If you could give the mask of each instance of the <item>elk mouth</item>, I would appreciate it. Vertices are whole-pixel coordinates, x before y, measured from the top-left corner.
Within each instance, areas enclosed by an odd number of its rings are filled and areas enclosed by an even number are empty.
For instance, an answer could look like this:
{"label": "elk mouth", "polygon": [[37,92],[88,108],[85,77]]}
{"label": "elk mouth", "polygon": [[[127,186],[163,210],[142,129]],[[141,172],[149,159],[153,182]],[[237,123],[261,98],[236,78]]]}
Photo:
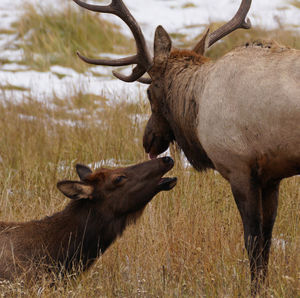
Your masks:
{"label": "elk mouth", "polygon": [[164,174],[168,172],[172,169],[174,165],[174,160],[170,157],[166,156],[159,159],[159,162],[162,163],[164,169],[156,188],[157,191],[166,191],[170,190],[175,186],[177,182],[177,178],[175,177],[163,177]]}
{"label": "elk mouth", "polygon": [[177,177],[167,177],[165,178],[161,178],[158,184],[158,190],[161,191],[168,191],[174,188],[177,182]]}
{"label": "elk mouth", "polygon": [[143,145],[145,149],[146,153],[148,153],[149,158],[152,160],[152,159],[156,159],[160,154],[166,151],[169,147],[171,140],[161,136],[158,136],[152,135],[150,139],[149,137],[147,140],[146,136],[144,136]]}
{"label": "elk mouth", "polygon": [[155,154],[149,153],[148,156],[150,160],[156,159],[158,156],[159,155]]}

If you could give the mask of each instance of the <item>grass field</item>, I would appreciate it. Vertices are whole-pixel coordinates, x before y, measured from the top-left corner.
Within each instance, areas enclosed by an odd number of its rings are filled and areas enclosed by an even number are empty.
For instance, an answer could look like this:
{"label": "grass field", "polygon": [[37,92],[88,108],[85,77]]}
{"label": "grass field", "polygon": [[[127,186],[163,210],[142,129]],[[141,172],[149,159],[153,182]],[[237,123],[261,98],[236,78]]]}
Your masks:
{"label": "grass field", "polygon": [[[249,282],[248,261],[243,246],[243,239],[241,222],[227,183],[217,174],[211,171],[207,173],[197,173],[193,170],[184,168],[180,160],[180,156],[176,153],[176,165],[172,173],[179,178],[177,186],[171,192],[159,194],[146,209],[143,216],[135,226],[129,227],[122,238],[117,241],[90,271],[80,277],[77,281],[59,285],[55,288],[51,287],[47,281],[29,289],[20,285],[0,286],[2,293],[18,295],[20,291],[26,295],[37,296],[39,292],[47,296],[61,295],[69,297],[114,296],[124,297],[135,296],[187,296],[228,297],[247,296],[249,292]],[[105,100],[90,98],[87,105],[81,93],[78,97],[61,101],[55,99],[52,104],[44,105],[31,99],[18,105],[7,102],[0,105],[1,118],[0,123],[0,183],[1,191],[0,204],[1,220],[10,221],[21,221],[43,217],[63,208],[68,201],[55,188],[56,182],[61,179],[76,178],[74,166],[77,162],[88,163],[113,160],[118,164],[132,164],[146,159],[141,142],[144,123],[139,116],[149,112],[147,104],[142,101],[136,104],[121,103],[114,106],[107,105]],[[300,205],[299,176],[283,182],[281,190],[279,214],[274,231],[275,244],[272,248],[270,267],[270,287],[266,290],[268,295],[276,297],[294,297],[300,294],[300,259],[299,255],[300,239],[299,223],[300,217]]]}
{"label": "grass field", "polygon": [[[248,257],[244,249],[242,224],[227,182],[216,172],[198,173],[182,164],[180,153],[173,146],[172,151],[176,164],[170,175],[178,177],[178,184],[171,192],[161,193],[153,199],[136,225],[128,227],[121,239],[116,241],[91,269],[74,281],[58,282],[54,288],[47,278],[29,288],[21,283],[0,282],[0,297],[7,297],[200,297],[248,297],[250,292]],[[134,103],[122,102],[113,104],[101,96],[79,93],[67,98],[54,97],[46,103],[42,103],[32,96],[26,96],[22,102],[17,103],[1,95],[8,86],[3,86],[0,90],[0,221],[23,221],[41,218],[63,208],[69,202],[56,188],[56,181],[76,178],[74,166],[77,162],[91,164],[100,161],[109,164],[127,165],[143,161],[147,159],[142,147],[142,134],[150,109],[146,98],[142,96]],[[268,286],[262,292],[262,297],[300,297],[300,177],[294,177],[282,182],[278,215],[273,234],[274,243],[271,249]],[[300,49],[300,37],[293,32],[280,29],[270,32],[256,29],[250,32],[235,34],[223,44],[217,45],[215,52],[209,53],[213,57],[218,57],[231,48],[248,40],[273,36],[283,43]],[[25,60],[32,64],[32,68],[47,69],[52,62],[42,66],[31,60]],[[26,53],[26,39],[20,38],[20,45]],[[48,55],[41,44],[41,51],[36,49],[38,55]],[[55,27],[53,35],[54,43],[60,29]],[[18,26],[24,26],[24,36],[30,27],[21,22]],[[59,49],[50,49],[50,53],[59,52]],[[36,19],[27,16],[23,17],[29,21]],[[61,65],[66,66],[72,64],[71,60]],[[78,63],[74,68],[83,71]],[[31,42],[27,45],[30,53]],[[122,48],[128,44],[121,42]],[[39,33],[36,37],[44,36]]]}
{"label": "grass field", "polygon": [[87,69],[87,64],[81,63],[80,59],[74,59],[74,54],[78,50],[82,52],[88,51],[93,54],[104,53],[124,54],[134,50],[132,41],[120,33],[117,26],[83,10],[76,10],[71,5],[61,11],[39,8],[29,4],[25,6],[25,11],[20,21],[13,25],[20,39],[19,47],[24,50],[23,64],[27,65],[34,69],[41,71],[47,71],[51,65],[60,65],[73,68],[77,71],[81,72]]}

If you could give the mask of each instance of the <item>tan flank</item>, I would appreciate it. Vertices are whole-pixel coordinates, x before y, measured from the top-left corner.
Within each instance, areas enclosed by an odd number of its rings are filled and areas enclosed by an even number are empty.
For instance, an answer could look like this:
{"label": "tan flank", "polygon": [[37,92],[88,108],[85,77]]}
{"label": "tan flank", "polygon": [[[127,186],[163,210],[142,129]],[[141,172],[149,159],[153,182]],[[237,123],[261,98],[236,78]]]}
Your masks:
{"label": "tan flank", "polygon": [[[133,64],[138,64],[130,76],[114,73],[116,77],[127,82],[138,80],[149,84],[148,97],[151,105],[152,115],[146,127],[143,140],[145,150],[153,159],[166,150],[171,142],[176,141],[192,165],[199,171],[211,168],[217,170],[229,183],[243,222],[245,245],[249,255],[253,295],[257,292],[266,277],[272,233],[277,211],[279,184],[282,179],[300,174],[300,51],[280,46],[274,42],[259,42],[249,43],[230,52],[215,62],[210,61],[204,57],[206,49],[231,32],[239,28],[249,29],[251,25],[250,21],[245,19],[251,5],[251,0],[243,0],[237,13],[229,22],[212,33],[206,32],[200,42],[190,51],[173,49],[169,34],[160,26],[156,29],[154,44],[154,58],[149,60],[149,53],[139,26],[121,0],[115,0],[108,6],[89,5],[78,0],[73,0],[79,5],[93,11],[115,14],[122,18],[131,29],[136,41],[137,55],[117,60],[92,60],[79,55],[83,60],[90,63],[115,66]],[[151,78],[141,77],[147,72]]]}

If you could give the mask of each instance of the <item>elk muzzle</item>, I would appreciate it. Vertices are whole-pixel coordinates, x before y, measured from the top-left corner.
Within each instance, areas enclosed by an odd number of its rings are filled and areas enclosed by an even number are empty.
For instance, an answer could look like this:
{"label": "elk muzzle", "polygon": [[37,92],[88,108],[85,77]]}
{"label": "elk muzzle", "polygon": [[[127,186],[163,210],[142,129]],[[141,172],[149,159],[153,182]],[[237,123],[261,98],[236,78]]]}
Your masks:
{"label": "elk muzzle", "polygon": [[146,126],[143,138],[143,146],[146,153],[148,153],[150,158],[153,159],[157,158],[157,156],[167,150],[170,144],[174,140],[174,136],[166,120],[162,117],[158,117],[154,114],[152,114]]}

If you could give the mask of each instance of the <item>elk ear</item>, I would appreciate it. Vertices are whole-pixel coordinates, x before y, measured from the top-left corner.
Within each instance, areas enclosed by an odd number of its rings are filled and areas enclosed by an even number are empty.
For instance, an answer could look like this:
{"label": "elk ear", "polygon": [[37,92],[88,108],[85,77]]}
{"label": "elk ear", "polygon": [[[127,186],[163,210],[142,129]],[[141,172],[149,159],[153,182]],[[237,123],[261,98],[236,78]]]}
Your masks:
{"label": "elk ear", "polygon": [[154,64],[157,64],[166,63],[167,60],[169,56],[172,46],[172,42],[168,34],[162,26],[158,26],[156,29],[155,33],[154,46]]}
{"label": "elk ear", "polygon": [[88,167],[84,165],[80,164],[76,164],[76,170],[78,175],[80,179],[80,180],[84,180],[88,175],[92,173],[92,170]]}
{"label": "elk ear", "polygon": [[208,47],[209,43],[209,33],[210,29],[208,28],[201,39],[193,49],[193,51],[200,55],[204,56],[205,53]]}
{"label": "elk ear", "polygon": [[70,181],[64,180],[66,181],[61,181],[57,183],[57,187],[63,194],[71,199],[77,200],[80,199],[92,199],[93,187],[84,183],[80,181]]}

